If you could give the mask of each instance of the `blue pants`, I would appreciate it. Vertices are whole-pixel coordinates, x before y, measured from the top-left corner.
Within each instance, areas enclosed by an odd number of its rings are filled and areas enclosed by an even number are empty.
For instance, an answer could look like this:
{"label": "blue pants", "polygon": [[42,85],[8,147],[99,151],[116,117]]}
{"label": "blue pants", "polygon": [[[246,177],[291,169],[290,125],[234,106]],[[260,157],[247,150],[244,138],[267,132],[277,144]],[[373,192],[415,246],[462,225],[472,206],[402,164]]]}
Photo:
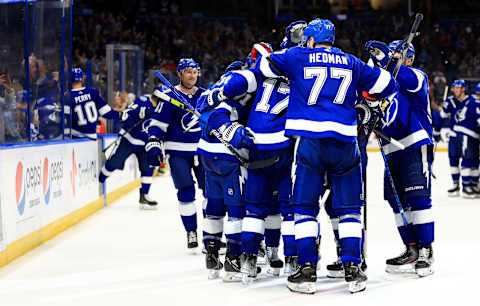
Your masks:
{"label": "blue pants", "polygon": [[401,207],[404,209],[407,225],[403,220],[390,183],[386,173],[384,180],[384,197],[389,203],[395,214],[395,218],[398,229],[404,244],[416,243],[422,246],[426,246],[432,243],[434,239],[434,223],[431,208],[431,167],[433,160],[433,145],[423,145],[423,146],[402,154],[389,157],[388,162],[389,167],[400,202]]}
{"label": "blue pants", "polygon": [[[242,190],[246,175],[242,175],[239,163],[235,161],[211,159],[201,155],[201,161],[205,169],[206,175],[205,193],[207,200],[205,211],[203,241],[206,249],[210,241],[219,241],[224,231],[227,241],[228,254],[236,256],[241,254],[241,238],[242,220],[245,213],[245,209],[242,198]],[[228,213],[228,218],[225,224],[225,231],[223,228],[223,218]]]}
{"label": "blue pants", "polygon": [[154,167],[150,167],[147,161],[147,157],[144,147],[134,146],[128,141],[123,137],[117,147],[113,151],[103,167],[99,176],[99,180],[102,184],[110,176],[112,175],[113,171],[123,169],[125,164],[126,159],[132,154],[136,154],[135,155],[138,161],[141,175],[141,180],[142,184],[140,190],[141,193],[145,194],[149,193],[150,186],[152,182],[152,178]]}
{"label": "blue pants", "polygon": [[472,186],[477,186],[479,181],[479,140],[467,135],[461,134],[457,136],[461,141],[462,155],[461,167],[462,183],[463,187]]}
{"label": "blue pants", "polygon": [[199,188],[203,191],[205,184],[205,173],[201,164],[195,161],[197,157],[193,156],[169,155],[168,160],[170,170],[174,185],[177,190],[177,198],[179,202],[179,209],[182,222],[186,231],[193,231],[197,229],[197,221],[195,201],[195,181],[192,172],[194,173]]}
{"label": "blue pants", "polygon": [[[242,252],[249,254],[257,254],[259,249],[260,243],[265,235],[266,247],[278,247],[281,231],[283,235],[284,247],[284,252],[285,256],[297,256],[295,241],[293,215],[293,210],[289,202],[291,190],[291,168],[293,160],[293,152],[292,148],[288,148],[278,151],[256,151],[251,153],[250,160],[262,160],[274,157],[279,157],[280,159],[277,163],[269,167],[258,169],[248,169],[248,176],[245,190],[246,215],[243,221],[242,230]],[[281,222],[281,214],[285,220]]]}
{"label": "blue pants", "polygon": [[449,137],[448,148],[448,155],[450,164],[452,180],[455,185],[459,184],[460,174],[460,160],[462,156],[462,148],[461,137],[457,136],[451,136]]}
{"label": "blue pants", "polygon": [[349,262],[360,263],[362,228],[360,217],[360,213],[362,202],[362,184],[359,148],[356,143],[345,143],[332,138],[318,139],[300,137],[297,141],[295,153],[295,160],[293,182],[293,194],[291,202],[294,206],[295,230],[297,249],[299,256],[299,264],[318,261],[318,250],[316,243],[319,228],[316,220],[319,210],[318,202],[323,189],[326,174],[331,179],[332,193],[332,211],[340,218],[339,227],[339,238],[341,250],[341,258],[343,262]]}

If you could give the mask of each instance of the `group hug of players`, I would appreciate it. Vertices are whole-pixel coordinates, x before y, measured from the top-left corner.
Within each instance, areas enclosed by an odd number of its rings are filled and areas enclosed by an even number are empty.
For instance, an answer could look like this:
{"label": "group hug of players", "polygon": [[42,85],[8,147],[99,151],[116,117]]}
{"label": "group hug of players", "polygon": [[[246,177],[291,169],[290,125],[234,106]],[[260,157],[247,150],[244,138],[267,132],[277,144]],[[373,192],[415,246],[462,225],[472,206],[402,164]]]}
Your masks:
{"label": "group hug of players", "polygon": [[[371,40],[365,45],[371,59],[369,65],[333,46],[335,33],[334,25],[328,20],[316,19],[309,22],[297,21],[289,25],[279,51],[274,52],[268,43],[257,43],[245,62],[233,62],[215,85],[206,91],[195,86],[201,67],[192,59],[181,59],[177,68],[180,84],[174,87],[159,86],[151,95],[139,97],[120,115],[123,125],[118,141],[102,169],[99,178],[102,183],[117,169],[122,169],[128,156],[136,154],[141,172],[140,205],[145,208],[153,208],[158,204],[148,197],[154,167],[160,163],[166,153],[178,199],[180,215],[187,234],[188,248],[197,247],[197,220],[195,202],[195,181],[203,193],[203,241],[209,278],[219,277],[222,269],[224,281],[240,281],[247,284],[255,280],[262,270],[257,266],[263,239],[266,246],[268,272],[278,276],[283,267],[289,290],[313,294],[316,290],[317,268],[320,234],[317,218],[321,199],[332,222],[337,246],[338,261],[326,267],[330,277],[344,277],[351,293],[362,291],[367,287],[366,265],[362,258],[364,231],[361,219],[361,209],[364,204],[363,189],[367,160],[366,145],[372,124],[387,137],[380,141],[388,160],[384,183],[384,196],[393,209],[398,230],[406,249],[400,256],[387,260],[387,273],[415,273],[421,277],[433,274],[433,258],[434,222],[431,210],[431,167],[433,160],[433,132],[430,116],[427,76],[421,69],[412,68],[415,52],[413,45],[398,41],[388,44]],[[226,255],[223,264],[219,256],[223,234],[226,238]],[[282,237],[285,265],[278,255],[279,242]],[[86,127],[74,121],[72,128],[86,134]],[[98,103],[100,115],[111,114],[104,104]],[[90,91],[79,83],[78,96]],[[391,74],[397,65],[399,69],[396,79]],[[397,145],[388,141],[388,137],[397,139]],[[185,110],[185,105],[196,108]]]}

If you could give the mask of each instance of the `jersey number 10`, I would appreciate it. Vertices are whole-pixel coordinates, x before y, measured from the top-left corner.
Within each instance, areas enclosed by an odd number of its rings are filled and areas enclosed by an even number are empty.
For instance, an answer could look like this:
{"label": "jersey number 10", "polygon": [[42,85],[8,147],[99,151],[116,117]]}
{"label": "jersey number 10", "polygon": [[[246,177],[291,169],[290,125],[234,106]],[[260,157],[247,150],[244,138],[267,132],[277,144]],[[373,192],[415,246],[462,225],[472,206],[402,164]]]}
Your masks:
{"label": "jersey number 10", "polygon": [[[85,102],[83,109],[81,104],[75,106],[74,110],[78,118],[78,124],[79,126],[83,126],[87,124],[87,119],[89,123],[93,123],[97,121],[98,119],[98,114],[95,103],[96,102],[90,101],[86,103]],[[85,117],[86,114],[86,119]]]}

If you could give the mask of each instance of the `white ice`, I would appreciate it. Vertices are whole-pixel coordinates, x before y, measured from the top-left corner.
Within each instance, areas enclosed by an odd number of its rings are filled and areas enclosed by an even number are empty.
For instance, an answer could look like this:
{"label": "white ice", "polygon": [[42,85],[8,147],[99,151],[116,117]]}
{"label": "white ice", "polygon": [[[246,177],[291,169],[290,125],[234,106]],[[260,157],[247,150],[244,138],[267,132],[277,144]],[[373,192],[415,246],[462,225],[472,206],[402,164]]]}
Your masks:
{"label": "white ice", "polygon": [[[383,163],[380,153],[369,153],[368,180],[368,206],[367,259],[369,280],[366,291],[352,295],[347,290],[344,281],[326,279],[324,266],[336,258],[330,225],[322,211],[322,269],[319,273],[316,295],[293,294],[286,287],[286,278],[264,278],[247,287],[237,283],[224,283],[220,280],[208,280],[204,264],[204,258],[199,249],[196,255],[188,254],[186,248],[186,236],[179,216],[175,191],[169,175],[155,179],[151,193],[160,203],[158,211],[140,211],[137,204],[138,191],[132,192],[116,203],[102,210],[0,270],[0,305],[60,305],[64,306],[85,305],[243,305],[429,305],[448,304],[479,305],[476,289],[480,271],[477,257],[480,253],[478,218],[480,214],[480,200],[455,199],[448,198],[446,194],[450,181],[447,153],[437,152],[434,169],[437,179],[433,181],[433,197],[436,232],[436,240],[434,244],[435,266],[436,273],[423,279],[412,276],[392,276],[385,273],[385,259],[398,255],[402,250],[402,244],[395,227],[392,211],[383,198]],[[200,199],[197,204],[201,225]]]}

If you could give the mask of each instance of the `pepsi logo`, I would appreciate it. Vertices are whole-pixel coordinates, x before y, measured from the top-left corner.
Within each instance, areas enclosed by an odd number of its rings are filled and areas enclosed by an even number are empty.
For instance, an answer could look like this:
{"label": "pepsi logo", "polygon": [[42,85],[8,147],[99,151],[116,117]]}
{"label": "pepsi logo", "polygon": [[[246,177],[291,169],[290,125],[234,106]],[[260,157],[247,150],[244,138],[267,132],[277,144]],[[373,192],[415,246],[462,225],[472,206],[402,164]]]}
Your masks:
{"label": "pepsi logo", "polygon": [[20,161],[17,166],[16,173],[15,181],[16,198],[17,209],[20,215],[22,215],[24,211],[25,207],[25,186],[23,178],[23,165]]}

